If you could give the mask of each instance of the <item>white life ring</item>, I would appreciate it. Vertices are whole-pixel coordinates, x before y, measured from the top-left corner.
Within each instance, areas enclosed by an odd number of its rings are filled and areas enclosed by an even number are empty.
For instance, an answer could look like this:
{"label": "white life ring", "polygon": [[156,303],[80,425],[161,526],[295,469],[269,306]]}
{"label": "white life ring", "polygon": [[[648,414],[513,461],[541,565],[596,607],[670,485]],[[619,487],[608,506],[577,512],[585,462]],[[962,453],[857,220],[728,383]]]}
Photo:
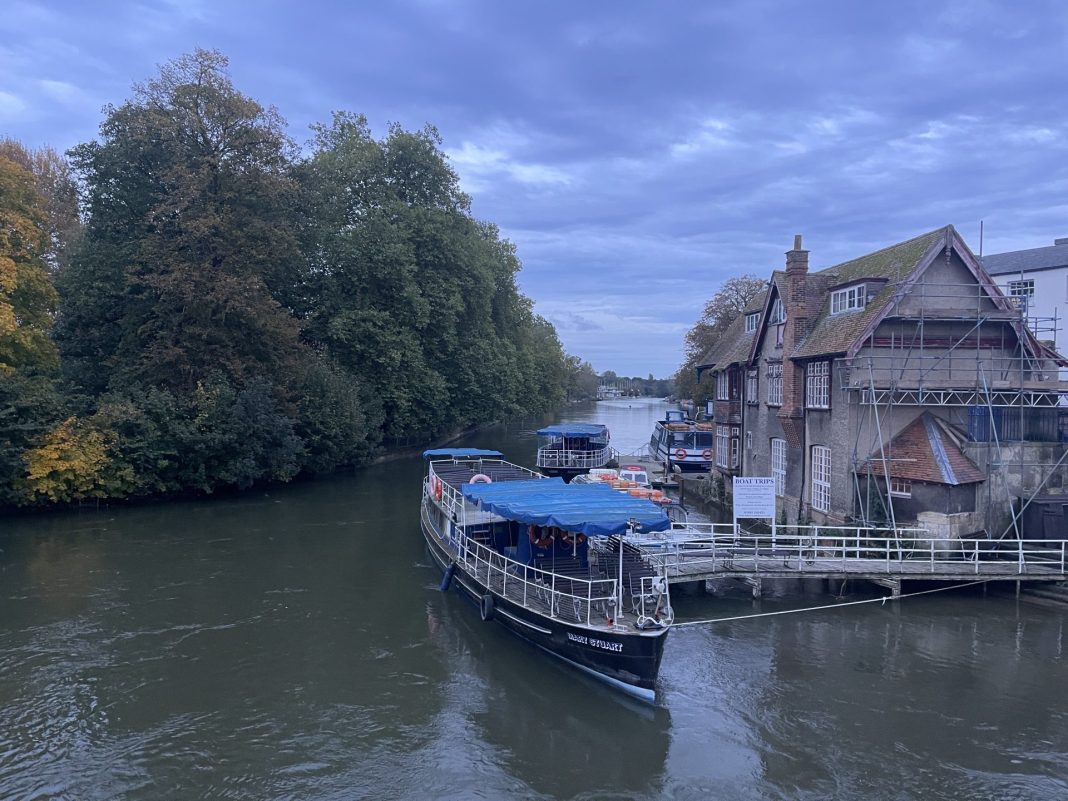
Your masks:
{"label": "white life ring", "polygon": [[469,483],[475,484],[476,483],[485,483],[487,484],[492,483],[492,479],[487,475],[480,473],[475,475],[471,478]]}

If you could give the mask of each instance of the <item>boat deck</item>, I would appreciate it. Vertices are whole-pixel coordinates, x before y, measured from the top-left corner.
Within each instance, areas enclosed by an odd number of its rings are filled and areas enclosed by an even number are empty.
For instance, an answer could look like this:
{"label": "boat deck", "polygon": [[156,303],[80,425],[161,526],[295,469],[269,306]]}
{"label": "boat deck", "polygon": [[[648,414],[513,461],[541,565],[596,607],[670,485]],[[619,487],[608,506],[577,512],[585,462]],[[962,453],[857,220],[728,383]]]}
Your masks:
{"label": "boat deck", "polygon": [[446,462],[434,462],[434,473],[444,482],[459,492],[461,485],[469,483],[474,476],[480,474],[487,476],[494,482],[503,481],[528,480],[537,477],[531,471],[505,463],[493,461],[486,461],[477,466],[467,462],[454,463]]}

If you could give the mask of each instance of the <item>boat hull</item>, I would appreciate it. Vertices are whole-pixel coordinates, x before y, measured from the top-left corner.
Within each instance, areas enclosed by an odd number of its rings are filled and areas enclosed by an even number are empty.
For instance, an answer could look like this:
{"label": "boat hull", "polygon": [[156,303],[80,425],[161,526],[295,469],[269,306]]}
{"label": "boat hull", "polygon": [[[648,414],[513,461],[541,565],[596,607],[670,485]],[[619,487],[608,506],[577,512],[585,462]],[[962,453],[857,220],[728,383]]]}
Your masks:
{"label": "boat hull", "polygon": [[[494,592],[474,576],[456,565],[449,583],[477,606],[484,619],[502,625],[512,633],[590,675],[631,695],[650,702],[655,701],[655,681],[659,670],[667,629],[642,633],[597,630],[543,615]],[[439,569],[444,573],[454,564],[454,556],[443,544],[424,509],[421,518],[421,528],[429,551]],[[491,615],[485,615],[486,595],[492,598]]]}
{"label": "boat hull", "polygon": [[688,451],[686,459],[678,459],[673,452],[669,451],[662,446],[658,446],[655,441],[651,443],[651,451],[655,460],[661,463],[666,463],[671,467],[677,466],[681,472],[692,473],[708,473],[714,465],[714,460],[702,457],[695,451]]}

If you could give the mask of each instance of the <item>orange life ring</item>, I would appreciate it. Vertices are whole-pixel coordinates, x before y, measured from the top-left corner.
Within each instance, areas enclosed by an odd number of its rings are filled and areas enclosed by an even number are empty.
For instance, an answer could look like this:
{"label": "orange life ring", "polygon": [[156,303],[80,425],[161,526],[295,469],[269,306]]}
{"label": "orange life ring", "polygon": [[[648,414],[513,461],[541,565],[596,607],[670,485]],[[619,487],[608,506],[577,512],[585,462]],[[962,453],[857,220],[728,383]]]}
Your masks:
{"label": "orange life ring", "polygon": [[481,473],[473,475],[469,482],[470,483],[485,483],[487,484],[492,483],[492,478],[484,474]]}
{"label": "orange life ring", "polygon": [[433,492],[435,499],[440,502],[442,498],[443,492],[443,486],[442,482],[440,478],[435,477],[433,485]]}
{"label": "orange life ring", "polygon": [[674,453],[675,458],[678,460],[685,460],[687,457],[687,451],[683,448],[677,448]]}
{"label": "orange life ring", "polygon": [[577,544],[581,544],[586,541],[586,537],[583,533],[572,534],[571,532],[563,531],[560,536],[560,538],[567,546],[572,547]]}
{"label": "orange life ring", "polygon": [[702,457],[706,460],[711,460],[713,457],[713,451],[707,448],[702,451]]}
{"label": "orange life ring", "polygon": [[544,531],[544,536],[540,537],[535,533],[539,527],[531,523],[528,527],[528,537],[530,542],[537,547],[544,548],[552,544],[552,537],[546,528]]}

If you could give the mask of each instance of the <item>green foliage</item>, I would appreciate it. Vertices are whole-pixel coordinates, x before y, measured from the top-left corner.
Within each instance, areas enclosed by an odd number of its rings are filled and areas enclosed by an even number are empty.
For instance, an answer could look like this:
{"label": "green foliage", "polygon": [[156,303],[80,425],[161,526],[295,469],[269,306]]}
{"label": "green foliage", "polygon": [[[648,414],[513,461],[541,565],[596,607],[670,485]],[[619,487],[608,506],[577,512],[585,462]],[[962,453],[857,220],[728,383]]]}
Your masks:
{"label": "green foliage", "polygon": [[23,371],[0,372],[0,506],[18,505],[26,501],[20,485],[25,473],[24,455],[39,441],[41,436],[62,418],[62,402],[53,381],[45,376],[28,374]]}
{"label": "green foliage", "polygon": [[[86,276],[94,285],[89,293],[64,292],[64,344],[90,338],[100,352],[93,354],[115,368],[111,382],[138,382],[188,391],[209,372],[218,371],[239,382],[255,376],[283,374],[299,357],[298,324],[269,291],[270,285],[282,292],[292,282],[291,267],[299,261],[294,232],[295,185],[289,175],[292,147],[278,115],[235,91],[226,73],[227,60],[217,52],[197,51],[162,67],[159,77],[136,88],[134,98],[107,112],[99,141],[74,148],[73,159],[86,184],[89,218],[83,258],[103,273]],[[91,356],[76,349],[63,353],[71,361]],[[77,289],[86,282],[71,275],[68,289]],[[105,254],[105,264],[97,263],[97,247]],[[109,331],[102,338],[94,329]]]}
{"label": "green foliage", "polygon": [[459,191],[458,181],[439,149],[440,139],[432,127],[413,133],[392,125],[385,140],[375,141],[363,117],[336,113],[332,125],[316,127],[315,153],[299,172],[311,210],[302,239],[317,302],[308,311],[306,337],[329,351],[382,405],[384,435],[391,438],[420,432],[426,436],[515,413],[546,410],[562,399],[566,381],[562,350],[550,326],[532,314],[529,302],[519,294],[514,278],[520,267],[511,244],[501,241],[496,228],[471,219],[468,198]]}
{"label": "green foliage", "polygon": [[38,191],[36,179],[32,171],[32,156],[13,141],[0,141],[0,373],[23,369],[53,369],[57,364],[57,351],[49,335],[58,298],[45,262],[51,250],[51,236],[46,198]]}
{"label": "green foliage", "polygon": [[[0,142],[0,363],[0,505],[76,502],[88,498],[126,498],[240,488],[365,462],[390,440],[427,440],[442,433],[518,414],[547,412],[586,388],[593,368],[566,358],[554,329],[517,289],[517,253],[493,225],[474,219],[433,126],[410,132],[394,124],[377,140],[362,116],[338,113],[329,125],[316,126],[312,153],[300,160],[278,114],[240,93],[231,83],[224,55],[200,50],[165,65],[123,104],[106,108],[98,140],[74,147],[69,156],[82,188],[84,230],[78,218],[70,167],[54,151],[31,152]],[[63,390],[52,379],[58,350]]]}

